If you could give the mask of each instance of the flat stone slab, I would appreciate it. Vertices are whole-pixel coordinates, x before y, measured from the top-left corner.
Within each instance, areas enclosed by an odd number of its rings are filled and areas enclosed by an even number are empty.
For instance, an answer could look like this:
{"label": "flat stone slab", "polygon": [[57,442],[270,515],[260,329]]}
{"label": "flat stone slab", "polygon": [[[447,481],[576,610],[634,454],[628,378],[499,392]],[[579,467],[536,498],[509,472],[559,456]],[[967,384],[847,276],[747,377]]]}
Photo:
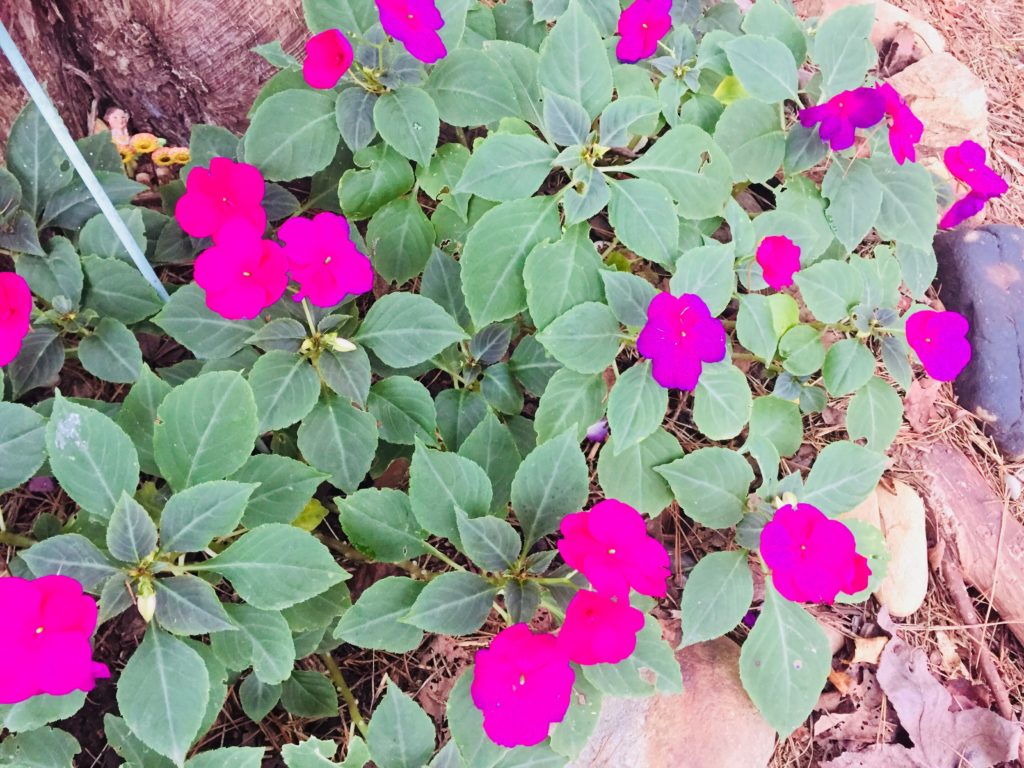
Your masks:
{"label": "flat stone slab", "polygon": [[935,240],[941,299],[946,308],[963,314],[971,324],[968,338],[972,347],[972,360],[954,384],[961,405],[981,417],[1000,450],[1011,460],[1024,459],[1024,230],[1009,225],[993,224],[974,229],[959,229],[939,234]]}

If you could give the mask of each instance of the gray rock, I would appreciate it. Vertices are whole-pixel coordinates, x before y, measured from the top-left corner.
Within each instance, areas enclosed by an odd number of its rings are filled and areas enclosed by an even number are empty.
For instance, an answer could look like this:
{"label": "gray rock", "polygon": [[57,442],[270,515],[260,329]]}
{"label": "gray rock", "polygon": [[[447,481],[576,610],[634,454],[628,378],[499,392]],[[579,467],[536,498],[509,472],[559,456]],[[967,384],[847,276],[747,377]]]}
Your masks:
{"label": "gray rock", "polygon": [[1012,460],[1024,458],[1024,230],[1007,225],[988,225],[975,229],[959,229],[939,234],[935,240],[941,299],[946,308],[964,314],[971,326],[968,338],[972,346],[972,360],[954,384],[961,405],[981,418],[1001,451]]}

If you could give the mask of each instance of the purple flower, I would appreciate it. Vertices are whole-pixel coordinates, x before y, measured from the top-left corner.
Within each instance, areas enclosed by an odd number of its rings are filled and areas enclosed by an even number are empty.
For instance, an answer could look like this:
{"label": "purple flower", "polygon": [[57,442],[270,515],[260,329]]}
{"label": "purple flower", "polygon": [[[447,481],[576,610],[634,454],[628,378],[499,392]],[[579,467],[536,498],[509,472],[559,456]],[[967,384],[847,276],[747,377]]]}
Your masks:
{"label": "purple flower", "polygon": [[820,123],[819,134],[823,142],[828,143],[833,151],[841,151],[854,145],[856,129],[871,127],[881,121],[886,112],[886,103],[883,95],[873,88],[862,88],[841,92],[825,103],[802,110],[799,115],[801,124],[808,128]]}
{"label": "purple flower", "polygon": [[607,419],[603,418],[591,425],[587,430],[586,435],[586,439],[591,442],[603,442],[607,439],[609,432]]}
{"label": "purple flower", "polygon": [[968,140],[957,146],[947,148],[944,154],[944,161],[948,170],[955,178],[969,187],[970,192],[954,204],[941,219],[939,227],[946,229],[953,228],[983,210],[986,201],[1004,194],[1008,189],[1008,183],[986,165],[986,153],[983,147],[975,142]]}
{"label": "purple flower", "polygon": [[971,346],[966,337],[969,327],[967,319],[958,313],[950,311],[941,311],[923,310],[911,315],[906,321],[906,337],[908,343],[917,355],[929,376],[938,381],[953,381],[970,361],[972,354]]}
{"label": "purple flower", "polygon": [[696,387],[704,363],[717,362],[726,358],[726,335],[721,322],[712,317],[704,301],[696,294],[685,294],[677,298],[668,293],[660,293],[651,300],[647,312],[647,322],[637,339],[637,350],[644,357],[652,360],[652,375],[662,387],[692,390]]}
{"label": "purple flower", "polygon": [[963,198],[955,202],[940,220],[939,227],[943,229],[950,229],[954,228],[964,221],[968,220],[983,210],[986,203],[986,198],[970,192]]}
{"label": "purple flower", "polygon": [[920,142],[923,134],[924,128],[923,124],[906,104],[898,92],[889,83],[883,83],[876,87],[884,100],[885,111],[890,121],[889,142],[894,158],[898,164],[903,165],[908,158],[913,163],[916,159],[916,144]]}

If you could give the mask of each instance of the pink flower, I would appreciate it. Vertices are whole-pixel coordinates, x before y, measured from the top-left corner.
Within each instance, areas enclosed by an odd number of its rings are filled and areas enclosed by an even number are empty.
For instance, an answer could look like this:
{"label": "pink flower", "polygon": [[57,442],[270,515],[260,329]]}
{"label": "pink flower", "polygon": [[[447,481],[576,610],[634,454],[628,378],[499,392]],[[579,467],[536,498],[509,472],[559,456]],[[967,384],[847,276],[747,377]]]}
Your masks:
{"label": "pink flower", "polygon": [[333,89],[350,67],[354,57],[352,45],[340,30],[330,29],[313,36],[306,42],[306,58],[303,64],[304,79],[309,86],[319,89]]}
{"label": "pink flower", "polygon": [[608,438],[609,432],[607,419],[602,418],[587,428],[586,439],[591,442],[603,442]]}
{"label": "pink flower", "polygon": [[79,582],[65,576],[47,576],[33,580],[14,577],[0,578],[0,604],[3,608],[4,622],[0,634],[0,704],[15,704],[41,694],[61,696],[77,690],[89,691],[94,688],[96,679],[110,677],[106,665],[93,661],[90,639],[96,627],[97,609],[94,599],[85,595]]}
{"label": "pink flower", "polygon": [[917,355],[929,376],[938,381],[953,381],[970,361],[972,354],[971,346],[965,337],[970,327],[966,318],[956,312],[924,310],[911,315],[906,322],[906,337],[908,343]]}
{"label": "pink flower", "polygon": [[987,201],[985,197],[969,192],[966,196],[955,202],[940,220],[939,227],[943,229],[952,229],[981,212],[984,208]]}
{"label": "pink flower", "polygon": [[620,61],[632,63],[653,55],[657,49],[658,43],[670,29],[672,24],[670,13],[672,0],[635,0],[621,12],[618,22],[617,33],[620,37],[616,49],[616,56]]}
{"label": "pink flower", "polygon": [[972,193],[987,200],[1000,196],[1008,190],[1008,183],[986,165],[986,150],[975,142],[968,140],[957,146],[947,148],[944,153],[944,161],[947,168],[954,177],[968,186]]}
{"label": "pink flower", "polygon": [[924,127],[922,123],[906,104],[898,92],[889,83],[884,83],[877,86],[878,91],[884,100],[885,110],[890,122],[889,133],[889,142],[894,158],[898,164],[903,165],[908,158],[913,163],[916,159],[916,144],[920,142],[923,134]]}
{"label": "pink flower", "polygon": [[558,635],[558,641],[571,661],[584,665],[607,663],[611,664],[618,663],[632,654],[636,646],[636,635],[644,627],[644,614],[624,601],[618,602],[594,592],[581,590],[571,600],[566,610],[565,619]]}
{"label": "pink flower", "polygon": [[783,597],[796,602],[832,603],[839,592],[854,594],[866,588],[870,572],[866,558],[857,553],[855,539],[851,531],[840,521],[830,519],[814,506],[802,503],[796,506],[786,505],[778,509],[772,519],[763,529],[760,538],[760,552],[765,565],[771,570],[774,586]]}
{"label": "pink flower", "polygon": [[658,597],[666,595],[666,581],[669,574],[669,557],[663,545],[647,534],[645,522],[640,513],[625,503],[612,499],[605,499],[588,511],[567,515],[561,522],[562,539],[558,543],[558,549],[567,564],[585,575],[598,593],[626,600],[631,587],[642,594]]}
{"label": "pink flower", "polygon": [[793,276],[800,268],[800,248],[788,238],[784,236],[768,236],[763,239],[756,250],[756,261],[762,268],[765,282],[772,288],[777,290],[793,284]]}
{"label": "pink flower", "polygon": [[264,181],[258,169],[253,166],[237,162],[225,157],[212,158],[208,169],[199,167],[191,169],[186,182],[186,192],[176,204],[175,217],[185,233],[198,238],[213,236],[228,221],[239,218],[249,222],[251,227],[261,233],[265,230],[267,222],[266,214],[261,204],[264,194]]}
{"label": "pink flower", "polygon": [[823,142],[829,143],[832,151],[839,151],[851,147],[855,140],[856,129],[870,127],[878,123],[885,115],[885,100],[878,91],[868,88],[859,88],[854,90],[841,92],[828,101],[817,106],[803,109],[799,114],[801,124],[807,129],[820,122],[819,134]]}
{"label": "pink flower", "polygon": [[373,285],[374,274],[369,259],[357,250],[349,235],[349,225],[345,218],[329,212],[321,212],[312,219],[294,218],[287,221],[280,229],[278,237],[285,243],[284,251],[291,277],[299,283],[301,290],[294,298],[298,301],[305,296],[314,304],[321,307],[335,307],[348,297],[370,291]]}
{"label": "pink flower", "polygon": [[722,323],[711,316],[707,306],[699,296],[689,293],[676,298],[668,293],[660,293],[651,300],[647,312],[647,322],[637,339],[637,350],[642,356],[652,360],[652,375],[662,387],[691,390],[696,387],[704,362],[717,362],[724,359],[726,338]]}
{"label": "pink flower", "polygon": [[445,56],[448,52],[437,31],[444,27],[444,21],[432,0],[376,0],[382,26],[387,34],[403,43],[407,51],[414,57],[427,64],[432,63]]}
{"label": "pink flower", "polygon": [[28,334],[33,303],[32,295],[27,283],[21,276],[11,272],[0,273],[0,366],[4,366],[12,362],[20,351],[24,338]]}
{"label": "pink flower", "polygon": [[287,261],[281,247],[272,241],[266,240],[244,220],[235,219],[226,223],[218,230],[214,246],[201,253],[196,260],[194,272],[196,283],[206,291],[206,304],[213,311],[228,319],[253,319],[264,309],[279,300],[287,287]]}
{"label": "pink flower", "polygon": [[551,635],[532,633],[526,624],[518,624],[500,631],[488,648],[477,651],[471,693],[474,704],[484,715],[484,730],[492,741],[504,747],[532,746],[547,738],[550,725],[563,720],[569,705],[575,675],[556,638]]}

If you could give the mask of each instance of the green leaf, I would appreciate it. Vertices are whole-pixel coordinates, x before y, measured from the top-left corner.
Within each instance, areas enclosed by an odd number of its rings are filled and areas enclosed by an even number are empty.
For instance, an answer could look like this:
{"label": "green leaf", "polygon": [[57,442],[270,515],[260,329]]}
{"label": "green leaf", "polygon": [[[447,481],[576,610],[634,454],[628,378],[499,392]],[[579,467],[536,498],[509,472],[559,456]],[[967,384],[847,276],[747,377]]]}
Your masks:
{"label": "green leaf", "polygon": [[371,254],[373,266],[385,280],[402,283],[420,274],[426,265],[433,249],[435,230],[415,199],[410,196],[392,200],[375,212],[367,228],[366,242]]}
{"label": "green leaf", "polygon": [[757,437],[766,439],[773,444],[781,456],[790,456],[798,450],[803,440],[803,421],[797,404],[772,396],[754,398],[750,421],[749,438]]}
{"label": "green leaf", "polygon": [[502,202],[527,198],[536,192],[550,171],[556,151],[533,135],[493,134],[477,145],[458,184],[458,192],[475,194],[486,199]]}
{"label": "green leaf", "polygon": [[[261,683],[254,674],[250,674],[242,682],[238,689],[239,699],[243,712],[254,722],[260,722],[270,713],[279,702],[282,689],[280,685],[268,685]],[[286,756],[291,745],[287,745],[282,749]],[[335,750],[335,745],[331,741],[331,748]]]}
{"label": "green leaf", "polygon": [[785,370],[795,376],[807,376],[813,374],[820,368],[824,360],[825,352],[821,339],[821,332],[808,325],[798,325],[785,333],[780,340],[779,353],[783,360],[783,366]]}
{"label": "green leaf", "polygon": [[619,147],[626,146],[631,137],[645,134],[645,124],[652,116],[656,116],[660,111],[658,101],[647,96],[637,95],[623,96],[620,91],[619,97],[605,108],[600,117],[600,142],[602,146]]}
{"label": "green leaf", "polygon": [[198,552],[208,547],[213,538],[231,534],[238,526],[251,494],[258,485],[225,480],[218,480],[198,484],[173,495],[167,502],[160,516],[160,537],[162,549],[169,552]]}
{"label": "green leaf", "polygon": [[226,129],[217,125],[195,124],[191,126],[189,146],[191,158],[190,162],[183,167],[180,178],[184,181],[192,168],[197,167],[207,167],[214,157],[223,157],[234,158],[238,156],[239,138]]}
{"label": "green leaf", "polygon": [[829,201],[826,214],[837,238],[848,251],[853,251],[863,240],[874,226],[881,208],[883,196],[882,187],[866,161],[856,159],[847,169],[838,163],[830,166],[823,180],[822,193]]}
{"label": "green leaf", "polygon": [[353,152],[363,149],[371,143],[377,134],[374,116],[374,110],[378,96],[359,87],[343,89],[338,95],[336,106],[336,122],[343,141]]}
{"label": "green leaf", "polygon": [[21,206],[33,219],[37,217],[53,194],[71,181],[72,172],[66,155],[35,104],[29,103],[20,113],[11,128],[6,155],[9,170],[16,178],[20,186]]}
{"label": "green leaf", "polygon": [[600,33],[579,2],[572,1],[540,48],[539,85],[584,107],[591,120],[595,119],[611,100],[613,84],[611,65]]}
{"label": "green leaf", "polygon": [[316,596],[349,577],[337,564],[326,548],[310,534],[291,526],[280,524],[267,524],[249,531],[219,555],[203,563],[191,566],[192,571],[212,571],[229,579],[240,597],[254,607],[266,610],[279,610]]}
{"label": "green leaf", "polygon": [[785,738],[801,724],[812,711],[825,685],[831,666],[831,655],[828,639],[820,625],[798,605],[782,598],[774,588],[768,588],[764,606],[741,651],[740,672],[744,688],[769,723]]}
{"label": "green leaf", "polygon": [[602,372],[613,363],[620,346],[621,328],[610,308],[603,303],[585,302],[574,307],[547,325],[537,336],[549,353],[567,367],[581,373],[597,374]]}
{"label": "green leaf", "polygon": [[563,367],[553,375],[543,393],[535,415],[535,421],[538,443],[542,443],[570,429],[577,440],[582,440],[588,427],[595,423],[602,417],[607,389],[602,376],[581,374]]}
{"label": "green leaf", "polygon": [[664,186],[679,204],[679,214],[686,219],[700,220],[720,215],[731,196],[733,171],[728,157],[706,132],[694,126],[682,125],[668,131],[640,158],[625,166],[621,169],[640,178],[656,182]]}
{"label": "green leaf", "polygon": [[409,471],[409,494],[412,512],[420,526],[432,534],[446,538],[458,545],[460,541],[456,512],[459,508],[471,517],[487,514],[491,508],[492,494],[490,482],[484,470],[474,462],[455,453],[437,451],[429,449],[421,441],[417,441]]}
{"label": "green leaf", "polygon": [[519,117],[538,127],[543,125],[542,112],[542,101],[538,75],[540,57],[536,51],[519,43],[502,40],[489,40],[483,42],[483,50],[499,67],[511,83],[516,111]]}
{"label": "green leaf", "polygon": [[157,549],[157,528],[144,508],[126,493],[123,493],[116,505],[108,523],[106,534],[107,549],[115,557],[124,563],[137,564]]}
{"label": "green leaf", "polygon": [[203,659],[185,643],[151,626],[142,643],[125,666],[117,688],[117,702],[123,717],[134,735],[153,750],[169,758],[178,766],[182,766],[193,740],[198,736],[209,697],[210,681]]}
{"label": "green leaf", "polygon": [[307,25],[312,32],[316,33],[335,28],[366,34],[379,20],[374,3],[370,0],[302,0],[303,15]]}
{"label": "green leaf", "polygon": [[41,257],[45,257],[45,251],[39,241],[38,232],[35,222],[27,212],[19,209],[9,221],[0,224],[0,247],[20,255],[26,254]]}
{"label": "green leaf", "polygon": [[[86,281],[86,287],[82,306],[96,310],[101,316],[114,318],[126,324],[131,324],[149,317],[160,310],[162,305],[154,290],[134,267],[119,260],[87,256],[81,262]],[[174,315],[168,310],[169,302],[160,316]],[[200,303],[205,307],[204,300],[200,294]],[[188,287],[176,291],[176,296]],[[229,323],[221,317],[221,323]],[[180,310],[180,301],[175,308]],[[165,328],[170,334],[171,328]]]}
{"label": "green leaf", "polygon": [[483,714],[473,703],[471,692],[474,668],[470,667],[460,675],[449,695],[446,711],[453,742],[459,750],[455,757],[457,766],[495,766],[504,754],[513,754],[492,741],[483,731]]}
{"label": "green leaf", "polygon": [[[37,256],[22,253],[15,261],[16,272],[27,281],[33,293],[52,304],[57,296],[63,296],[70,301],[73,308],[78,308],[83,292],[84,277],[80,258],[73,245],[65,237],[52,237],[47,244],[48,256]],[[4,210],[0,200],[0,211]]]}
{"label": "green leaf", "polygon": [[280,350],[271,350],[259,358],[248,375],[248,380],[254,398],[259,421],[258,433],[285,428],[297,422],[307,415],[315,405],[320,393],[320,380],[316,372],[304,357]]}
{"label": "green leaf", "polygon": [[237,630],[216,635],[213,640],[215,653],[223,659],[242,660],[246,667],[251,664],[255,676],[264,684],[271,685],[282,683],[291,676],[296,653],[290,629],[280,612],[259,610],[247,605],[227,605],[227,611]]}
{"label": "green leaf", "polygon": [[747,423],[751,414],[752,398],[746,376],[728,360],[718,363],[704,364],[694,395],[693,418],[698,428],[704,435],[713,440],[728,440],[739,434]]}
{"label": "green leaf", "polygon": [[404,620],[425,631],[455,636],[462,636],[474,633],[481,627],[489,614],[498,588],[480,576],[464,571],[455,571],[442,574],[427,583]]}
{"label": "green leaf", "polygon": [[748,462],[737,452],[725,448],[709,447],[700,449],[670,464],[656,468],[658,473],[667,480],[679,505],[690,518],[707,527],[716,528],[727,528],[736,524],[741,519],[746,508],[748,490],[754,479],[754,474]]}
{"label": "green leaf", "polygon": [[420,293],[434,301],[453,317],[464,327],[470,327],[470,319],[462,290],[461,263],[443,251],[435,248],[426,265],[420,286]]}
{"label": "green leaf", "polygon": [[528,306],[531,318],[540,330],[573,307],[588,301],[601,301],[604,295],[601,278],[606,272],[601,269],[601,259],[589,237],[590,227],[584,224],[568,228],[560,241],[553,243],[542,243],[532,249],[526,259],[523,271]]}
{"label": "green leaf", "polygon": [[889,460],[885,456],[848,441],[839,441],[827,445],[818,455],[807,478],[800,501],[817,507],[828,516],[833,517],[854,508],[868,497],[876,486]]}
{"label": "green leaf", "polygon": [[260,768],[266,749],[261,747],[224,747],[216,749],[209,750],[199,754],[187,761],[186,768]]}
{"label": "green leaf", "polygon": [[334,633],[335,638],[362,648],[387,651],[393,653],[406,653],[412,651],[423,641],[423,631],[400,620],[407,614],[426,584],[404,577],[389,576],[377,581],[364,591],[353,607],[344,614]]}
{"label": "green leaf", "polygon": [[270,522],[288,523],[295,519],[321,483],[328,476],[295,459],[273,454],[258,454],[248,458],[245,464],[228,479],[245,484],[256,484],[245,509],[242,524],[249,529]]}
{"label": "green leaf", "polygon": [[937,226],[936,205],[936,193],[930,172],[921,165],[914,163],[905,163],[902,167],[889,157],[878,156],[871,161],[872,170],[882,187],[882,202],[875,226],[882,239],[899,241],[920,249],[930,250]]}
{"label": "green leaf", "polygon": [[[76,714],[85,705],[85,692],[77,691],[61,696],[53,696],[46,694],[39,694],[14,705],[0,705],[0,726],[14,733],[36,730],[52,722],[69,718]],[[0,762],[4,758],[0,754]]]}
{"label": "green leaf", "polygon": [[290,678],[282,686],[281,704],[290,713],[299,717],[320,719],[338,715],[337,691],[332,683],[321,672],[302,670],[295,670]]}
{"label": "green leaf", "polygon": [[868,448],[874,451],[885,451],[895,438],[901,426],[904,410],[903,403],[897,392],[881,378],[873,375],[864,386],[860,388],[850,401],[847,412],[847,429],[852,439],[866,438]]}
{"label": "green leaf", "polygon": [[[242,348],[258,327],[258,321],[235,321],[226,319],[208,309],[205,303],[205,293],[197,284],[187,284],[173,293],[170,300],[152,321],[200,359],[217,359],[229,357]],[[95,284],[90,268],[90,258],[83,261],[91,284]],[[121,265],[126,269],[132,269],[126,265]]]}
{"label": "green leaf", "polygon": [[155,580],[156,598],[156,621],[163,628],[178,635],[195,635],[228,631],[236,629],[213,589],[207,582],[195,576],[182,575]]}
{"label": "green leaf", "polygon": [[603,694],[582,675],[577,675],[574,681],[572,694],[568,711],[562,721],[554,725],[550,743],[551,748],[559,754],[571,758],[576,758],[589,740],[597,724],[601,713]]}
{"label": "green leaf", "polygon": [[540,538],[556,530],[566,515],[580,510],[586,502],[589,488],[589,473],[576,436],[569,431],[538,445],[525,459],[516,473],[512,486],[512,503],[523,532],[524,543],[527,549]]}
{"label": "green leaf", "polygon": [[436,414],[434,402],[425,386],[418,381],[404,376],[392,376],[377,382],[371,389],[368,401],[368,410],[377,420],[381,439],[393,444],[413,445],[417,438],[434,441],[436,426]]}
{"label": "green leaf", "polygon": [[814,37],[813,59],[819,66],[822,76],[822,99],[829,98],[842,91],[856,88],[863,85],[867,72],[875,64],[877,53],[869,38],[875,19],[874,5],[847,6],[830,15],[819,27]]}
{"label": "green leaf", "polygon": [[797,122],[789,130],[786,136],[786,144],[783,168],[786,175],[790,176],[810,169],[825,159],[829,148],[820,138],[818,127],[805,128]]}
{"label": "green leaf", "polygon": [[670,291],[676,295],[690,293],[698,295],[706,304],[712,316],[716,316],[724,310],[731,300],[736,287],[736,275],[733,267],[735,254],[732,246],[715,243],[689,250],[678,258],[675,264],[675,272],[670,282]]}
{"label": "green leaf", "polygon": [[432,755],[435,745],[435,731],[433,723],[427,714],[389,679],[385,696],[375,710],[367,731],[367,743],[374,761],[380,768],[421,768]]}
{"label": "green leaf", "polygon": [[42,465],[46,458],[45,421],[39,414],[20,404],[0,402],[0,493],[13,489],[28,481]]}
{"label": "green leaf", "polygon": [[681,619],[683,634],[683,647],[719,637],[733,630],[750,607],[753,596],[753,579],[745,550],[710,553],[704,556],[692,570],[684,586],[681,604]]}
{"label": "green leaf", "polygon": [[469,337],[450,316],[433,301],[421,295],[403,292],[387,294],[376,301],[367,313],[355,339],[367,346],[386,364],[396,368],[404,368],[416,365],[434,356],[450,345]]}
{"label": "green leaf", "polygon": [[723,46],[733,71],[743,87],[753,98],[772,104],[788,99],[797,100],[797,67],[791,51],[779,39],[749,34],[726,42]]}
{"label": "green leaf", "polygon": [[652,378],[650,361],[643,360],[630,368],[618,378],[609,395],[608,402],[608,421],[611,432],[615,437],[614,445],[616,453],[629,448],[646,438],[661,425],[668,405],[668,392]]}
{"label": "green leaf", "polygon": [[903,279],[912,295],[916,298],[922,298],[936,277],[937,270],[937,262],[934,250],[930,245],[926,248],[916,246],[901,240],[897,245],[896,256],[899,262]]}
{"label": "green leaf", "polygon": [[297,435],[298,446],[304,458],[315,468],[329,474],[331,484],[344,491],[355,490],[369,471],[378,441],[376,421],[372,415],[356,408],[346,401],[332,396],[326,396],[302,422]]}
{"label": "green leaf", "polygon": [[371,364],[364,348],[358,347],[350,352],[339,353],[333,350],[328,350],[320,356],[317,364],[319,372],[327,386],[335,393],[356,403],[361,406],[365,406],[369,393],[371,377]]}
{"label": "green leaf", "polygon": [[[78,249],[83,256],[96,256],[104,258],[115,257],[124,261],[130,261],[130,256],[104,214],[100,213],[87,221],[80,232],[78,243]],[[117,211],[137,245],[145,252],[147,245],[145,227],[140,208],[122,208]]]}
{"label": "green leaf", "polygon": [[252,391],[248,384],[238,373],[226,371],[203,374],[173,389],[158,407],[158,422],[154,429],[154,456],[163,476],[173,488],[180,490],[199,483],[223,478],[239,469],[250,455],[257,435],[257,413]]}
{"label": "green leaf", "polygon": [[481,328],[492,322],[512,317],[527,307],[525,286],[523,280],[523,267],[529,252],[545,239],[554,240],[561,235],[555,198],[542,196],[500,204],[483,215],[469,234],[461,258],[463,286],[467,306],[475,326]]}
{"label": "green leaf", "polygon": [[481,51],[465,48],[452,51],[444,58],[434,65],[425,85],[426,90],[434,100],[442,121],[452,126],[475,126],[491,123],[514,113],[511,106],[517,102],[511,82],[496,62]]}
{"label": "green leaf", "polygon": [[[41,227],[53,227],[69,230],[78,230],[91,218],[100,213],[99,206],[81,179],[76,175],[71,183],[52,196],[47,204],[40,222]],[[94,173],[114,207],[126,205],[138,194],[147,188],[143,185],[126,177],[122,169],[115,171],[107,171],[99,170]]]}
{"label": "green leaf", "polygon": [[68,576],[80,582],[87,591],[97,591],[103,583],[118,572],[103,553],[90,541],[80,534],[63,534],[43,540],[20,554],[22,558],[35,576],[58,575]]}
{"label": "green leaf", "polygon": [[135,449],[129,438],[112,420],[95,410],[69,402],[58,391],[50,420],[46,429],[46,444],[51,468],[61,486],[76,503],[86,510],[102,518],[109,518],[123,493],[133,494],[139,482],[139,463]]}
{"label": "green leaf", "polygon": [[419,88],[406,86],[380,96],[373,108],[373,122],[384,141],[406,157],[421,164],[427,164],[437,144],[440,126],[438,110],[430,96]]}
{"label": "green leaf", "polygon": [[496,517],[487,516],[476,518],[469,518],[461,509],[458,513],[458,523],[462,549],[476,565],[483,569],[497,573],[503,572],[510,567],[520,554],[522,544],[519,535],[509,523]]}
{"label": "green leaf", "polygon": [[437,414],[438,430],[448,451],[456,451],[487,414],[487,404],[479,393],[466,390],[446,389],[439,393],[435,399]]}
{"label": "green leaf", "polygon": [[69,734],[61,730],[45,727],[31,731],[7,737],[0,746],[0,764],[22,768],[74,768],[74,757],[82,751],[77,740]]}
{"label": "green leaf", "polygon": [[614,444],[616,439],[614,434],[601,452],[598,463],[598,479],[606,498],[614,498],[632,506],[642,513],[654,517],[672,502],[672,494],[667,483],[656,468],[682,457],[682,449],[675,437],[660,427],[646,438],[628,449],[616,451]]}
{"label": "green leaf", "polygon": [[745,14],[742,26],[743,32],[777,38],[788,47],[798,65],[804,62],[807,52],[807,44],[805,35],[799,23],[792,13],[783,5],[772,0],[759,0]]}
{"label": "green leaf", "polygon": [[830,346],[826,354],[822,370],[825,384],[831,394],[837,397],[851,393],[865,385],[873,375],[876,363],[874,356],[858,339],[843,339]]}
{"label": "green leaf", "polygon": [[88,372],[105,381],[117,383],[132,383],[138,378],[142,364],[142,353],[134,334],[121,322],[106,316],[101,320],[92,334],[84,337],[78,347],[79,358],[83,366]]}
{"label": "green leaf", "polygon": [[339,186],[339,197],[342,210],[349,219],[359,220],[369,218],[382,206],[410,190],[414,182],[414,176],[409,161],[384,143],[355,152],[354,161],[363,170],[349,169],[343,173]]}
{"label": "green leaf", "polygon": [[646,615],[644,628],[638,633],[636,648],[632,655],[617,664],[599,664],[582,667],[581,672],[589,682],[604,694],[616,696],[637,697],[649,696],[657,692],[671,695],[681,693],[683,689],[681,669],[672,648],[662,637],[661,626],[654,617]]}
{"label": "green leaf", "polygon": [[350,541],[360,550],[375,560],[387,562],[401,562],[424,554],[426,550],[423,542],[426,537],[425,531],[421,531],[413,515],[409,496],[399,491],[388,488],[380,489],[368,488],[356,492],[344,499],[336,499],[342,527]]}
{"label": "green leaf", "polygon": [[570,226],[584,222],[601,211],[608,204],[610,197],[609,185],[603,174],[584,164],[576,168],[572,174],[572,184],[566,188],[562,197],[562,203],[565,216],[565,225]]}
{"label": "green leaf", "polygon": [[243,142],[245,161],[259,168],[267,180],[276,181],[308,177],[328,166],[334,158],[339,138],[335,115],[336,110],[334,98],[326,94],[297,89],[290,89],[272,96],[256,109]]}
{"label": "green leaf", "polygon": [[733,169],[733,178],[735,182],[749,181],[757,183],[763,182],[775,176],[783,161],[786,145],[783,123],[778,106],[757,101],[753,99],[742,99],[728,105],[716,124],[714,139],[729,156]]}
{"label": "green leaf", "polygon": [[633,179],[610,183],[609,220],[622,243],[640,256],[665,266],[669,266],[678,249],[679,228],[672,199],[664,187],[654,182],[641,179]]}
{"label": "green leaf", "polygon": [[483,468],[490,479],[493,493],[492,509],[496,511],[504,510],[508,502],[513,479],[519,466],[520,458],[516,444],[509,429],[496,418],[493,413],[489,412],[473,430],[459,448],[459,454],[473,461]]}
{"label": "green leaf", "polygon": [[498,412],[510,415],[517,415],[522,411],[525,403],[522,390],[516,382],[508,364],[503,362],[489,366],[485,371],[481,384],[481,392],[489,405]]}
{"label": "green leaf", "polygon": [[63,342],[53,330],[45,326],[31,329],[23,339],[20,351],[13,361],[6,368],[10,380],[13,394],[16,398],[37,387],[44,386],[52,386],[57,383],[59,374],[65,361],[65,354]]}
{"label": "green leaf", "polygon": [[545,89],[543,100],[543,127],[546,135],[553,144],[564,147],[584,144],[590,129],[591,119],[579,103],[558,93]]}

